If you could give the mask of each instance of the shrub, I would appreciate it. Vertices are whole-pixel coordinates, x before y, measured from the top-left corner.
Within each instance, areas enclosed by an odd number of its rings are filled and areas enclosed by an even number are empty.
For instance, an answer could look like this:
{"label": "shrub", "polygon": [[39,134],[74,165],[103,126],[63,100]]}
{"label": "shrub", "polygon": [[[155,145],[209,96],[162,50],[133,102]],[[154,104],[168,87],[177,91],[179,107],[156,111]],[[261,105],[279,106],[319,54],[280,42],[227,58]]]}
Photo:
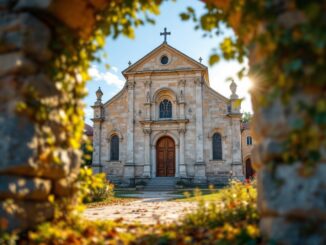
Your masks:
{"label": "shrub", "polygon": [[256,182],[252,182],[242,183],[242,182],[233,180],[228,187],[221,189],[216,195],[214,202],[205,202],[198,189],[196,195],[198,202],[198,209],[186,216],[183,221],[184,225],[197,226],[207,225],[210,227],[214,227],[222,225],[226,222],[236,223],[235,222],[245,221],[248,223],[254,224],[258,223],[259,219],[257,208],[256,199],[257,199]]}
{"label": "shrub", "polygon": [[106,177],[104,173],[94,174],[92,173],[92,169],[85,167],[81,169],[79,176],[78,185],[79,195],[84,203],[103,201],[111,197],[113,197],[113,193],[114,185],[108,181],[107,182]]}
{"label": "shrub", "polygon": [[92,190],[90,194],[85,200],[87,202],[97,202],[106,200],[112,197],[113,197],[113,193],[114,185],[107,181],[106,180],[103,186],[103,187]]}

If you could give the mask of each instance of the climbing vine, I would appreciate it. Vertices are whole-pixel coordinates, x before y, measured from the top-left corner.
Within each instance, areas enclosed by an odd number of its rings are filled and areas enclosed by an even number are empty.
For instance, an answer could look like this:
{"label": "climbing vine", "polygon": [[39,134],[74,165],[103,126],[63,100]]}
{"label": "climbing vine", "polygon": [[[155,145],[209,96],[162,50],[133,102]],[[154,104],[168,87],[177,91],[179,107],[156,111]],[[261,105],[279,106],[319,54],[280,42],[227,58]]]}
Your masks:
{"label": "climbing vine", "polygon": [[100,8],[95,14],[96,21],[91,32],[87,36],[84,32],[81,34],[62,25],[52,25],[53,37],[50,44],[50,49],[53,55],[52,60],[44,66],[44,73],[48,75],[51,81],[53,81],[53,87],[46,89],[53,92],[53,96],[49,95],[43,99],[42,96],[43,91],[36,91],[32,87],[27,95],[26,103],[21,103],[17,105],[17,110],[23,113],[28,114],[37,122],[38,132],[38,137],[37,146],[39,153],[36,160],[42,163],[73,164],[68,161],[76,161],[79,157],[79,151],[82,141],[84,124],[82,119],[84,116],[84,105],[82,100],[87,93],[85,86],[89,79],[88,70],[92,62],[100,61],[99,51],[104,47],[106,37],[109,36],[116,38],[122,35],[132,38],[134,37],[134,28],[147,23],[154,23],[154,20],[150,17],[159,13],[158,5],[163,1],[159,0],[153,1],[148,0],[122,1],[117,0],[105,3],[105,7]]}
{"label": "climbing vine", "polygon": [[[326,38],[325,30],[326,26],[325,15],[326,6],[317,1],[303,1],[299,0],[285,1],[263,0],[254,1],[234,0],[205,0],[205,13],[199,16],[193,8],[189,7],[180,17],[184,20],[193,20],[196,24],[195,28],[204,30],[211,36],[218,35],[224,30],[225,26],[232,28],[236,34],[231,37],[226,37],[212,54],[209,61],[211,65],[219,61],[221,56],[227,60],[236,60],[242,63],[247,56],[250,62],[250,69],[249,74],[255,84],[252,93],[254,100],[255,111],[259,112],[260,107],[268,105],[274,105],[279,102],[284,105],[288,129],[285,133],[288,137],[280,142],[282,149],[277,163],[288,163],[303,162],[305,166],[302,174],[309,174],[314,167],[322,158],[322,151],[326,145],[326,102],[324,92],[326,88],[325,52]],[[245,70],[241,70],[239,74],[240,78]],[[270,164],[275,165],[276,161]]]}

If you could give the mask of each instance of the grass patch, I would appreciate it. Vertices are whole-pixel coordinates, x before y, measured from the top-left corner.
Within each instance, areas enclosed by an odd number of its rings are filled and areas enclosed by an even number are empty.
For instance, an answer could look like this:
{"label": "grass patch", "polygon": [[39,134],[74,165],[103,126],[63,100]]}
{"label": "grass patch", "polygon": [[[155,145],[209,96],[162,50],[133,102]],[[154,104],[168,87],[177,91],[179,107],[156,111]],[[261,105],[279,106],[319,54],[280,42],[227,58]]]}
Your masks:
{"label": "grass patch", "polygon": [[220,193],[219,195],[220,190],[218,189],[193,189],[195,190],[188,191],[182,190],[184,191],[177,191],[172,194],[176,194],[182,196],[172,200],[172,201],[187,202],[194,202],[198,201],[198,197],[203,200],[206,201],[215,201],[215,200],[220,198]]}
{"label": "grass patch", "polygon": [[126,195],[133,194],[139,194],[142,192],[138,192],[126,190],[117,190],[113,192],[113,196],[110,197],[104,200],[89,202],[91,203],[86,203],[86,207],[89,208],[94,208],[106,206],[123,204],[137,200],[140,198],[126,196]]}

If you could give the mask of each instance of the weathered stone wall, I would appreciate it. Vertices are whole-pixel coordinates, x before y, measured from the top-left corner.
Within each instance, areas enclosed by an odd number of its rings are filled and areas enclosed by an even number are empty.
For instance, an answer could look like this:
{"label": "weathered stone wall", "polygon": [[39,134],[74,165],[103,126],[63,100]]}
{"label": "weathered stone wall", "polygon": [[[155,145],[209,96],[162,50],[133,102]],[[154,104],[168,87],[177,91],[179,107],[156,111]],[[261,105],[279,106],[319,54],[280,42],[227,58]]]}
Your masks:
{"label": "weathered stone wall", "polygon": [[[255,145],[253,151],[253,163],[258,172],[258,206],[261,213],[261,229],[263,234],[285,244],[324,244],[326,241],[326,228],[325,224],[326,214],[326,164],[325,160],[318,165],[311,175],[306,176],[302,172],[305,167],[301,161],[295,164],[289,165],[278,163],[272,171],[266,164],[277,160],[284,151],[281,142],[289,133],[290,128],[289,121],[300,116],[295,113],[296,100],[302,96],[306,101],[310,96],[302,94],[292,97],[293,102],[285,105],[276,101],[266,107],[258,107],[254,99],[254,106],[255,112],[252,125],[255,138]],[[254,98],[259,95],[254,93]]]}
{"label": "weathered stone wall", "polygon": [[[225,183],[230,176],[231,171],[232,155],[232,130],[231,119],[228,115],[227,108],[228,100],[222,96],[218,94],[210,88],[205,86],[203,98],[204,101],[203,106],[204,130],[204,151],[206,163],[206,171],[208,179],[210,183],[216,183],[220,184]],[[215,133],[220,133],[222,137],[222,160],[213,160],[213,153],[212,138]]]}
{"label": "weathered stone wall", "polygon": [[[73,193],[72,184],[78,173],[80,156],[79,151],[64,145],[61,136],[66,132],[56,124],[54,117],[60,109],[64,111],[59,102],[57,107],[50,107],[58,101],[63,98],[63,92],[58,90],[46,71],[47,65],[56,55],[50,48],[51,41],[55,39],[55,25],[70,29],[70,34],[86,37],[90,32],[94,23],[96,6],[89,2],[86,8],[86,1],[78,1],[76,6],[70,1],[54,1],[0,0],[0,7],[0,141],[0,217],[8,221],[7,230],[24,229],[50,218],[54,216],[54,207],[49,201],[50,194],[57,200],[67,197],[71,198]],[[46,161],[47,157],[45,153],[46,141],[44,130],[50,132],[49,138],[54,138],[58,163]],[[47,104],[52,111],[53,115],[52,121],[41,122],[39,113],[39,109],[42,103]],[[73,10],[74,16],[66,14]],[[83,17],[87,14],[87,18]]]}
{"label": "weathered stone wall", "polygon": [[245,161],[249,158],[251,158],[251,152],[253,148],[254,142],[254,140],[252,140],[252,145],[248,145],[247,142],[247,137],[250,136],[252,137],[251,129],[243,129],[241,133],[241,140],[242,148],[241,146],[242,152],[242,161],[244,165],[245,163]]}

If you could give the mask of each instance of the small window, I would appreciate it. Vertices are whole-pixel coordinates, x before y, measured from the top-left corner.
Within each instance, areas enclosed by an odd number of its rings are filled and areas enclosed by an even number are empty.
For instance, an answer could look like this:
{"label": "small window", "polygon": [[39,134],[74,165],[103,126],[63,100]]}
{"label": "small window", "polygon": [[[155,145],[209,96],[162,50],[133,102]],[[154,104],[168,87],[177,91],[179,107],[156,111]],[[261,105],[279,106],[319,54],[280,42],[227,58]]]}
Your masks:
{"label": "small window", "polygon": [[169,61],[168,57],[164,55],[164,56],[161,57],[161,64],[165,65],[165,63],[166,65]]}
{"label": "small window", "polygon": [[158,114],[160,114],[160,118],[172,118],[172,104],[169,100],[165,99],[160,103],[159,109],[160,113]]}
{"label": "small window", "polygon": [[252,145],[252,137],[251,136],[247,136],[247,145]]}
{"label": "small window", "polygon": [[115,135],[111,137],[110,146],[110,160],[113,161],[118,161],[119,159],[119,137],[116,135]]}
{"label": "small window", "polygon": [[230,113],[231,113],[231,105],[227,105],[227,112]]}
{"label": "small window", "polygon": [[212,144],[213,150],[213,160],[222,160],[222,142],[221,135],[219,133],[215,133],[213,136]]}

